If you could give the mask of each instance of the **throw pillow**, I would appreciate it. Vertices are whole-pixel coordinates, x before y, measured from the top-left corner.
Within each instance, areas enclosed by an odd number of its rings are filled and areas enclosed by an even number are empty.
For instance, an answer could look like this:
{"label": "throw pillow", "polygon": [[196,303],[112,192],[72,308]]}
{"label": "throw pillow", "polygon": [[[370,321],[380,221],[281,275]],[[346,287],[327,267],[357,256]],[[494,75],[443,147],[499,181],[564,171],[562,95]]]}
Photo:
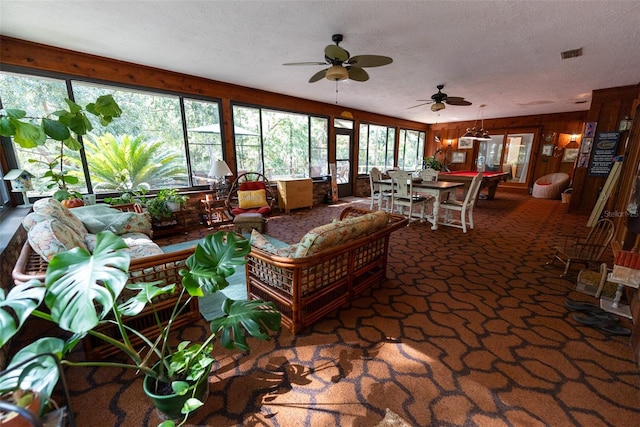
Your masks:
{"label": "throw pillow", "polygon": [[124,212],[114,218],[113,220],[105,229],[113,232],[118,235],[135,232],[143,233],[150,237],[153,235],[150,214],[145,212],[141,214],[133,212]]}
{"label": "throw pillow", "polygon": [[261,207],[268,206],[266,198],[266,190],[262,189],[261,190],[237,191],[238,196],[239,208],[244,209],[258,208]]}
{"label": "throw pillow", "polygon": [[37,224],[28,232],[28,239],[30,244],[34,251],[48,261],[57,254],[77,247],[80,247],[86,250],[87,248],[84,241],[70,228],[60,220],[53,218]]}
{"label": "throw pillow", "polygon": [[88,232],[80,220],[73,215],[70,210],[62,205],[58,200],[52,198],[38,199],[33,205],[33,211],[39,214],[48,216],[60,220],[81,238],[83,239]]}

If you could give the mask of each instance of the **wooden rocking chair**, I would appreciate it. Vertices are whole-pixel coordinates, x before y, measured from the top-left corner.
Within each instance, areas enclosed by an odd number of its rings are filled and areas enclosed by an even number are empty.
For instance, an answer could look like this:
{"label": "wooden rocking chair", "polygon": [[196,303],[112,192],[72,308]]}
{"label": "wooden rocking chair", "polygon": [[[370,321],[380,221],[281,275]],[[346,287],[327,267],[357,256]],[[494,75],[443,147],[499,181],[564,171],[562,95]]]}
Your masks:
{"label": "wooden rocking chair", "polygon": [[227,209],[232,217],[245,213],[259,213],[264,217],[268,216],[273,212],[277,200],[272,188],[268,180],[263,174],[256,172],[248,172],[239,175],[230,188],[226,202]]}
{"label": "wooden rocking chair", "polygon": [[586,238],[578,238],[570,236],[565,236],[565,241],[563,245],[555,247],[555,254],[553,259],[546,264],[551,265],[558,259],[565,267],[561,277],[566,276],[572,263],[577,262],[581,263],[588,267],[592,264],[601,262],[601,257],[615,234],[615,227],[613,222],[608,219],[600,219],[591,230]]}

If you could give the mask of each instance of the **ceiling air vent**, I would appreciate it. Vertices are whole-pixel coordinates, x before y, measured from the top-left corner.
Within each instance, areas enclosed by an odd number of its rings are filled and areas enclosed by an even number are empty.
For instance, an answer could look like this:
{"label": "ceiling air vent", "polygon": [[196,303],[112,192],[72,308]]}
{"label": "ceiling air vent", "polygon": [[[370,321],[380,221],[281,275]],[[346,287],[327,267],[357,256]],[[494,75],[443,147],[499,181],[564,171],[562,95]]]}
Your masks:
{"label": "ceiling air vent", "polygon": [[574,58],[582,56],[582,48],[578,48],[578,49],[569,50],[567,51],[561,52],[561,56],[563,60],[565,59]]}

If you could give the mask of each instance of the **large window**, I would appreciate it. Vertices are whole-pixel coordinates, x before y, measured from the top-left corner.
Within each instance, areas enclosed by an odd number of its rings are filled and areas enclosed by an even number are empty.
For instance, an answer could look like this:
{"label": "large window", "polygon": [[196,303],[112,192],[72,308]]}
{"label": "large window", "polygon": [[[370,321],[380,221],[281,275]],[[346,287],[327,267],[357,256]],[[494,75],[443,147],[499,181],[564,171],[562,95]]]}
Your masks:
{"label": "large window", "polygon": [[303,177],[327,175],[328,119],[294,113],[243,106],[233,106],[235,134],[236,160],[239,174],[243,171],[260,171],[270,180],[276,180],[285,177]]}
{"label": "large window", "polygon": [[360,136],[358,166],[358,174],[367,174],[370,169],[375,167],[382,171],[390,169],[394,167],[394,156],[395,128],[368,124],[360,124]]}
{"label": "large window", "polygon": [[417,170],[422,168],[424,153],[425,132],[404,129],[400,129],[399,135],[398,168],[406,170]]}
{"label": "large window", "polygon": [[107,126],[102,126],[94,115],[87,115],[93,126],[93,130],[82,138],[83,151],[69,149],[58,141],[50,140],[38,147],[24,148],[14,142],[11,146],[15,155],[16,167],[27,170],[37,177],[31,196],[50,194],[58,188],[51,188],[51,181],[43,178],[50,168],[60,169],[59,157],[62,149],[63,157],[62,168],[79,181],[68,189],[81,192],[109,193],[144,188],[150,190],[170,187],[179,188],[206,184],[213,160],[223,159],[222,139],[220,133],[220,108],[217,102],[184,98],[175,95],[67,80],[1,72],[0,77],[0,97],[3,107],[22,109],[32,118],[47,116],[66,105],[64,98],[72,99],[83,107],[102,95],[111,94],[122,109],[122,115]]}

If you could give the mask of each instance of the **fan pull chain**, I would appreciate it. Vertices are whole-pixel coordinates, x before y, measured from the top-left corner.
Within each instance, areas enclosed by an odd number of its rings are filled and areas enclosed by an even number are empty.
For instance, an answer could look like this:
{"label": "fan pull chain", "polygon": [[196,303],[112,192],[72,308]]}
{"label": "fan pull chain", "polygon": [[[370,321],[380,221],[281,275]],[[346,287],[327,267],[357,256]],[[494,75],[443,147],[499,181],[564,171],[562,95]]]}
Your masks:
{"label": "fan pull chain", "polygon": [[336,99],[335,103],[338,104],[338,80],[335,81],[336,89]]}

